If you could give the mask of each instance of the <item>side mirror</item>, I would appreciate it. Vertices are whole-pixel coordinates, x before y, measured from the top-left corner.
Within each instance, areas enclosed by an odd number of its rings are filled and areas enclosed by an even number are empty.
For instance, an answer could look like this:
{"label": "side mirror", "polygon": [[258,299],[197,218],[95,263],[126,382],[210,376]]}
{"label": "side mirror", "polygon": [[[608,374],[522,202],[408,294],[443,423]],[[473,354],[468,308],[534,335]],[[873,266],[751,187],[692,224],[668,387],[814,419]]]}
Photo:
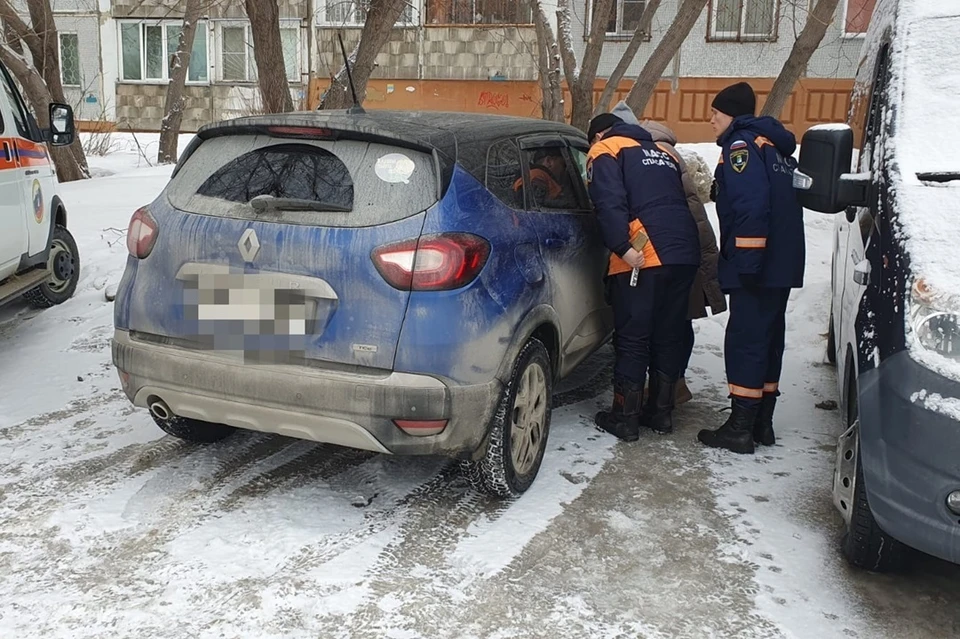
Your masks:
{"label": "side mirror", "polygon": [[867,206],[871,174],[850,174],[854,138],[852,129],[846,125],[820,125],[812,128],[803,136],[799,166],[794,175],[794,184],[799,201],[804,208],[825,213],[838,213],[852,206]]}
{"label": "side mirror", "polygon": [[75,126],[73,110],[69,105],[57,103],[51,103],[49,109],[50,129],[49,131],[48,140],[52,146],[69,146],[74,142],[75,136]]}

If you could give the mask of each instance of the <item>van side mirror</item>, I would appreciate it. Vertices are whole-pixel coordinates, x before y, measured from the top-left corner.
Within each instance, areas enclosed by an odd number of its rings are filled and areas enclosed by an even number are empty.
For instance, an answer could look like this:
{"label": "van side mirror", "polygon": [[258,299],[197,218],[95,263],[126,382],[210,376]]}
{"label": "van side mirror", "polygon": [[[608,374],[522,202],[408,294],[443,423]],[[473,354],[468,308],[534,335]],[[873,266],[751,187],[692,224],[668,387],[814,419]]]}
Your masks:
{"label": "van side mirror", "polygon": [[46,139],[53,146],[69,146],[74,142],[75,136],[75,126],[73,110],[69,105],[58,103],[51,103],[49,109],[50,129]]}
{"label": "van side mirror", "polygon": [[824,213],[838,213],[850,207],[867,206],[871,174],[850,174],[854,138],[852,129],[846,125],[820,125],[810,128],[802,139],[799,167],[794,175],[794,184],[799,202],[805,208]]}

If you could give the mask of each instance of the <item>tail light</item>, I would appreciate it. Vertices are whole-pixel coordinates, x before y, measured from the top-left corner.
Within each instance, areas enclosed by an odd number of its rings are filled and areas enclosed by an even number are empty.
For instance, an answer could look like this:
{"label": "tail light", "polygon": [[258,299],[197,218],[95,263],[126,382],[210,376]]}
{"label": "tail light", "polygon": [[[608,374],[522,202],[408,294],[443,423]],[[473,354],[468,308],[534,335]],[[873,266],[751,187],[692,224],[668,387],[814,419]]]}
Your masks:
{"label": "tail light", "polygon": [[440,291],[457,289],[469,284],[479,275],[489,256],[490,247],[486,240],[470,234],[441,234],[422,237],[418,240],[410,240],[380,247],[374,250],[372,256],[375,266],[383,278],[393,287],[401,290],[422,291]]}
{"label": "tail light", "polygon": [[272,126],[267,128],[268,133],[275,137],[281,137],[311,139],[334,139],[333,131],[327,128],[291,126]]}
{"label": "tail light", "polygon": [[149,213],[146,208],[140,208],[134,213],[128,226],[127,241],[127,247],[130,255],[139,259],[144,259],[150,254],[157,238],[158,228],[156,221]]}

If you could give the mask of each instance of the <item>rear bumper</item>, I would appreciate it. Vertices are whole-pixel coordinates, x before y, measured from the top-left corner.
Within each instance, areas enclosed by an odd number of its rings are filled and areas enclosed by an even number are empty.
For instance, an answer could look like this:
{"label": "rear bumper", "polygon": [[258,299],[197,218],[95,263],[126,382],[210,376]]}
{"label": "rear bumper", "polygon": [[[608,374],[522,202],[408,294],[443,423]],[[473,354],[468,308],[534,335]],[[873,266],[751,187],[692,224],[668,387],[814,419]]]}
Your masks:
{"label": "rear bumper", "polygon": [[960,563],[960,517],[950,512],[946,505],[946,496],[960,487],[960,422],[942,413],[927,409],[921,401],[914,401],[915,395],[924,390],[929,394],[936,393],[946,398],[960,398],[960,385],[921,366],[903,352],[883,362],[879,368],[864,373],[860,379],[860,449],[868,501],[877,523],[888,534],[909,546],[953,563]]}
{"label": "rear bumper", "polygon": [[[163,400],[176,415],[247,429],[392,454],[466,457],[478,450],[483,441],[502,388],[499,380],[473,386],[451,386],[431,376],[400,373],[361,373],[285,365],[247,365],[215,354],[134,340],[128,331],[116,330],[112,345],[113,364],[128,376],[123,389],[134,405],[146,408],[154,397]],[[406,434],[394,424],[393,419],[426,420],[449,420],[442,434],[421,437]]]}

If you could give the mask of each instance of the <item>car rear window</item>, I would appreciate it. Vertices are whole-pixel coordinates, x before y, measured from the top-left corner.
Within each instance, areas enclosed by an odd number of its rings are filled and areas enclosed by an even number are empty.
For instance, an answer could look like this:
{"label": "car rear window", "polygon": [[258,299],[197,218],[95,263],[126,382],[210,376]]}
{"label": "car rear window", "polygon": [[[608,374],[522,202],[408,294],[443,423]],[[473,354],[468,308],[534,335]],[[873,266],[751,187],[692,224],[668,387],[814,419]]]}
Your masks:
{"label": "car rear window", "polygon": [[[438,184],[432,155],[385,144],[359,141],[290,140],[258,135],[235,135],[209,139],[199,146],[170,183],[167,194],[172,205],[181,210],[199,214],[260,220],[264,216],[291,224],[352,227],[369,226],[400,220],[428,209],[437,202]],[[283,210],[276,212],[258,212],[249,202],[261,196],[312,202],[317,210]]]}

